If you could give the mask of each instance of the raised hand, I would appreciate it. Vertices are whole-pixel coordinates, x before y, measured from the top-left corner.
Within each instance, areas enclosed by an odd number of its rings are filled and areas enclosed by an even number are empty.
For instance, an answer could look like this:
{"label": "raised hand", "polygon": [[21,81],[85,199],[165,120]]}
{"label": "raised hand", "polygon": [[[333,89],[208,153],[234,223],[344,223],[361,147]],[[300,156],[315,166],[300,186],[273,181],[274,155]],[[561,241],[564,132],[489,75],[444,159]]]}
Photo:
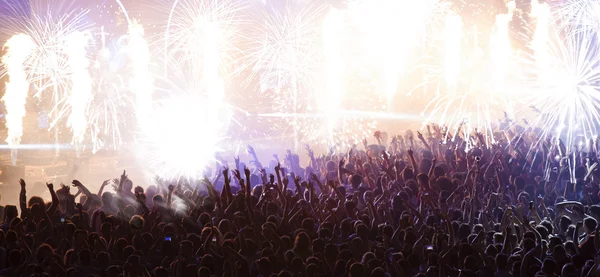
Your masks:
{"label": "raised hand", "polygon": [[255,156],[256,154],[256,153],[254,149],[251,145],[248,145],[247,147],[247,151],[250,155]]}
{"label": "raised hand", "polygon": [[305,147],[307,154],[311,159],[314,158],[314,153],[313,151],[308,144],[305,144]]}
{"label": "raised hand", "polygon": [[284,185],[286,187],[287,187],[289,183],[289,178],[285,177],[285,179],[284,177],[282,181]]}
{"label": "raised hand", "polygon": [[54,189],[53,188],[53,184],[51,183],[46,183],[47,188],[50,190]]}
{"label": "raised hand", "polygon": [[24,179],[20,179],[19,182],[22,190],[25,190],[26,186],[26,181],[25,183]]}
{"label": "raised hand", "polygon": [[236,169],[232,171],[234,176],[235,176],[237,180],[241,180],[241,176],[240,172]]}
{"label": "raised hand", "polygon": [[[258,171],[262,174],[260,175],[267,176],[267,173],[265,169],[263,168]],[[248,167],[247,169],[246,167],[245,172],[248,171],[249,173]]]}
{"label": "raised hand", "polygon": [[316,174],[312,172],[310,174],[310,178],[315,181],[318,181],[319,180]]}
{"label": "raised hand", "polygon": [[339,162],[339,168],[342,168],[345,164],[345,160],[343,157]]}
{"label": "raised hand", "polygon": [[375,138],[380,139],[381,137],[381,131],[375,131],[374,136]]}
{"label": "raised hand", "polygon": [[226,178],[228,177],[228,172],[229,170],[226,166],[222,171],[223,176]]}
{"label": "raised hand", "polygon": [[80,187],[84,185],[80,182],[81,181],[76,180],[74,180],[72,181],[73,187]]}
{"label": "raised hand", "polygon": [[383,150],[381,151],[381,155],[384,160],[388,160],[390,156],[390,155],[387,151]]}

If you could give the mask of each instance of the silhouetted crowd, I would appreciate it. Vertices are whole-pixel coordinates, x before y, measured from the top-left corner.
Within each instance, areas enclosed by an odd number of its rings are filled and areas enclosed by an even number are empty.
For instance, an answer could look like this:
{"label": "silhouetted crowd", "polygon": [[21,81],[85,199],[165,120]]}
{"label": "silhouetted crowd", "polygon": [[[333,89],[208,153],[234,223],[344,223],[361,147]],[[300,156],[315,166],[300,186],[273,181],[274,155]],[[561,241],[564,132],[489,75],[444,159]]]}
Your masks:
{"label": "silhouetted crowd", "polygon": [[46,185],[52,197],[51,203],[27,193],[27,184],[22,179],[18,206],[6,205],[0,211],[4,220],[0,227],[0,276],[143,276],[308,277],[469,276],[522,277],[573,277],[598,275],[600,238],[595,236],[600,218],[600,171],[596,170],[599,141],[587,141],[576,147],[567,147],[557,138],[539,138],[534,131],[466,135],[462,132],[451,133],[439,126],[428,126],[424,134],[410,132],[389,138],[385,133],[375,132],[374,144],[363,143],[344,152],[334,149],[319,156],[306,146],[307,160],[301,162],[299,154],[288,151],[280,158],[276,155],[264,167],[252,147],[247,147],[251,158],[247,166],[236,157],[227,169],[225,161],[213,175],[200,180],[167,181],[159,178],[152,184],[136,184],[124,173],[118,178],[105,181],[96,193],[77,180],[68,185]]}

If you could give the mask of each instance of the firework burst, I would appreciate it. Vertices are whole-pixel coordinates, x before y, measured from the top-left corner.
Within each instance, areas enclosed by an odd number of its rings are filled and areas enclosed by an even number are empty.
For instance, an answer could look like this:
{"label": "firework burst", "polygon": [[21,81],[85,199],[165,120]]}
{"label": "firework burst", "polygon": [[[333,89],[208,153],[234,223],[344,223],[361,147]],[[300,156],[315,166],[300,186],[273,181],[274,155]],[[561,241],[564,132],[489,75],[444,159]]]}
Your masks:
{"label": "firework burst", "polygon": [[[246,20],[240,14],[247,6],[247,2],[230,0],[221,1],[201,0],[175,0],[169,8],[170,12],[166,24],[164,33],[160,40],[163,46],[160,50],[164,55],[165,71],[167,64],[177,67],[201,72],[202,68],[197,66],[198,62],[211,58],[220,61],[220,69],[224,69],[234,65],[235,55],[241,52],[237,43],[244,38],[242,26]],[[218,56],[212,57],[205,56],[209,52]]]}
{"label": "firework burst", "polygon": [[[4,17],[0,22],[3,36],[26,36],[30,38],[33,46],[21,64],[27,83],[32,85],[35,98],[42,105],[51,102],[51,110],[52,128],[64,119],[73,131],[73,142],[80,142],[86,130],[85,117],[85,111],[89,93],[90,78],[86,73],[88,64],[86,52],[89,40],[87,36],[91,24],[85,18],[88,10],[74,6],[64,1],[28,1],[26,6],[18,1],[6,1],[4,8],[9,11],[10,16]],[[15,67],[5,64],[1,74],[7,74],[8,67]],[[23,92],[25,101],[30,90],[29,86]],[[20,110],[25,108],[7,107],[7,110]],[[10,106],[18,103],[5,103]],[[17,105],[25,105],[24,101]],[[17,127],[12,124],[12,128]]]}
{"label": "firework burst", "polygon": [[272,89],[278,90],[286,86],[292,86],[299,90],[311,90],[314,84],[315,72],[317,71],[320,57],[319,44],[321,40],[319,23],[321,14],[327,9],[325,5],[309,5],[296,9],[286,8],[282,10],[264,10],[251,32],[256,38],[256,42],[249,47],[244,58],[247,67],[252,70],[248,78],[248,82],[259,79],[262,92]]}
{"label": "firework burst", "polygon": [[561,138],[565,143],[567,152],[571,152],[574,147],[581,142],[585,143],[596,135],[598,130],[597,124],[600,120],[600,69],[600,50],[597,45],[598,33],[590,31],[579,31],[573,34],[565,34],[559,31],[559,26],[551,26],[546,49],[538,49],[539,54],[534,56],[544,56],[544,63],[535,65],[535,79],[528,84],[533,84],[530,96],[525,98],[525,102],[530,103],[533,112],[523,112],[531,118],[530,122],[532,126],[539,126],[541,130],[540,139],[553,138]]}
{"label": "firework burst", "polygon": [[423,114],[427,119],[425,124],[432,122],[454,128],[461,126],[466,135],[470,135],[473,131],[482,133],[486,139],[487,146],[496,141],[493,134],[497,122],[504,117],[505,111],[512,115],[512,95],[520,90],[517,75],[510,72],[514,72],[514,52],[511,48],[509,33],[509,26],[514,12],[514,2],[508,2],[508,13],[497,15],[494,27],[489,37],[489,42],[481,43],[486,37],[480,38],[476,30],[472,32],[473,37],[468,37],[467,27],[460,16],[451,12],[447,13],[445,27],[443,31],[443,50],[433,60],[443,62],[436,64],[429,64],[425,67],[426,71],[425,82],[432,83],[436,93],[424,110]]}
{"label": "firework burst", "polygon": [[132,97],[131,89],[126,78],[125,72],[127,67],[120,66],[118,61],[127,58],[126,44],[122,41],[120,45],[116,46],[117,51],[112,51],[107,47],[100,50],[90,72],[94,77],[92,103],[87,110],[89,130],[89,136],[91,140],[92,152],[95,152],[101,149],[116,149],[126,141],[125,139],[134,132],[122,132],[122,130],[130,130],[134,124],[126,119],[130,118],[134,114],[130,111],[135,110],[136,104],[136,99]]}
{"label": "firework burst", "polygon": [[[35,45],[24,66],[28,75],[28,79],[34,87],[34,96],[39,99],[49,99],[54,103],[60,103],[67,99],[71,86],[71,75],[73,71],[70,66],[68,52],[65,44],[71,35],[78,33],[84,33],[90,29],[91,24],[84,19],[89,10],[66,5],[64,1],[30,1],[30,6],[9,5],[8,7],[15,16],[2,20],[3,25],[1,29],[9,36],[20,33],[30,36]],[[68,108],[59,108],[51,115],[55,122],[67,114]]]}
{"label": "firework burst", "polygon": [[[222,146],[220,142],[226,136],[232,117],[232,107],[227,101],[225,84],[234,66],[234,55],[239,51],[236,44],[243,36],[240,27],[242,20],[239,13],[245,6],[242,1],[179,0],[169,4],[170,13],[166,21],[164,35],[154,44],[162,47],[157,51],[163,55],[164,77],[157,81],[158,90],[164,92],[164,96],[157,95],[153,101],[156,105],[150,118],[153,126],[142,130],[141,139],[151,171],[164,178],[174,179],[189,178],[197,178],[214,158],[216,153]],[[197,126],[190,126],[190,121],[197,122]]]}
{"label": "firework burst", "polygon": [[568,0],[564,1],[549,1],[557,29],[566,29],[570,32],[596,32],[600,30],[600,24],[598,18],[600,18],[600,2],[593,0]]}
{"label": "firework burst", "polygon": [[[360,87],[364,89],[366,84],[373,85],[371,78],[357,67],[353,67],[357,56],[352,56],[350,51],[343,46],[352,44],[348,24],[348,12],[344,10],[330,9],[322,5],[305,5],[296,9],[269,10],[262,18],[264,23],[254,33],[262,39],[249,51],[248,60],[252,69],[250,79],[259,79],[261,93],[271,100],[272,113],[263,112],[260,116],[278,119],[278,124],[282,140],[292,141],[297,148],[301,141],[325,147],[348,147],[371,135],[377,122],[368,113],[380,111],[383,106],[380,96],[370,87],[360,92],[355,91]],[[350,81],[354,85],[361,82],[360,86],[350,86]]]}

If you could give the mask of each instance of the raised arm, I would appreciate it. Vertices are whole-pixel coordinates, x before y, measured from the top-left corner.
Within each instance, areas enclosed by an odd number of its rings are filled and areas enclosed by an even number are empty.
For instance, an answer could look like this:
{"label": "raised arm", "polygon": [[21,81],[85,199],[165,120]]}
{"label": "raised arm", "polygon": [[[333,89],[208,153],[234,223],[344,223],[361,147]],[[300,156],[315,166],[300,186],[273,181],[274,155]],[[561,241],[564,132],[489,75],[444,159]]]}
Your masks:
{"label": "raised arm", "polygon": [[124,183],[127,179],[126,171],[124,170],[122,175],[121,175],[119,183],[116,191],[117,197],[117,206],[120,211],[122,211],[124,208],[123,192],[123,188],[122,188]]}
{"label": "raised arm", "polygon": [[432,158],[432,163],[428,173],[428,177],[431,181],[432,176],[433,178],[434,172],[436,165],[437,162],[435,158],[433,160]]}
{"label": "raised arm", "polygon": [[277,187],[281,190],[283,190],[283,184],[281,176],[281,166],[279,163],[275,168],[275,172],[277,180]]}
{"label": "raised arm", "polygon": [[172,203],[172,198],[175,188],[173,185],[169,185],[168,187],[167,204],[167,208],[169,208],[170,210]]}
{"label": "raised arm", "polygon": [[98,191],[97,196],[100,197],[101,197],[104,189],[109,183],[112,180],[105,180],[102,184]]}
{"label": "raised arm", "polygon": [[317,164],[315,159],[313,150],[312,150],[308,144],[307,145],[306,143],[305,148],[310,159],[310,164],[316,171]]}
{"label": "raised arm", "polygon": [[72,181],[73,187],[79,188],[83,193],[85,195],[89,198],[96,198],[99,196],[94,194],[93,193],[79,181],[78,180],[74,180]]}
{"label": "raised arm", "polygon": [[258,169],[262,169],[263,168],[261,164],[253,147],[249,145],[248,144],[247,149],[248,153],[253,157],[253,161],[252,162],[256,165]]}
{"label": "raised arm", "polygon": [[51,205],[46,211],[46,212],[49,216],[53,216],[55,212],[58,208],[59,204],[59,200],[57,195],[53,187],[53,185],[52,183],[48,183],[46,184],[51,195],[52,200],[52,204]]}
{"label": "raised arm", "polygon": [[338,180],[341,186],[342,185],[343,187],[344,183],[343,178],[344,171],[345,159],[343,158],[339,161],[338,170]]}
{"label": "raised arm", "polygon": [[20,182],[21,189],[19,199],[19,203],[21,211],[21,218],[25,218],[27,216],[28,210],[27,205],[26,188],[26,184],[24,180],[22,179],[20,179],[19,184]]}
{"label": "raised arm", "polygon": [[417,131],[417,135],[419,139],[423,144],[429,151],[433,152],[430,146],[427,142],[424,137],[421,133]]}
{"label": "raised arm", "polygon": [[410,160],[414,175],[415,176],[417,176],[419,172],[417,171],[419,170],[417,164],[417,163],[414,157],[414,153],[412,149],[409,149],[407,152]]}

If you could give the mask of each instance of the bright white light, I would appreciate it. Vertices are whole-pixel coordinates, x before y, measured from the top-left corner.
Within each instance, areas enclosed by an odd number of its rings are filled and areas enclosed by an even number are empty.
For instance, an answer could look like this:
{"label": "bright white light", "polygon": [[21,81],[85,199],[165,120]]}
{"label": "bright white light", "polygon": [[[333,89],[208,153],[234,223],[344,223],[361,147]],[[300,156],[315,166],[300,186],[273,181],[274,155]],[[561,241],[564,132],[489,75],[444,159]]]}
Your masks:
{"label": "bright white light", "polygon": [[224,138],[230,116],[222,105],[206,97],[196,96],[186,96],[182,97],[175,97],[164,101],[150,118],[153,128],[146,130],[145,145],[148,151],[149,165],[156,175],[166,179],[197,178],[214,159],[221,146],[220,144]]}
{"label": "bright white light", "polygon": [[73,143],[80,144],[83,140],[88,127],[87,114],[87,109],[92,97],[92,81],[88,69],[90,62],[87,56],[87,48],[91,38],[88,33],[82,32],[74,32],[68,36],[65,45],[65,52],[67,53],[69,65],[72,72],[71,78],[72,84],[69,98],[69,102],[71,111],[68,118],[67,125],[72,129],[73,135]]}
{"label": "bright white light", "polygon": [[129,27],[129,52],[132,62],[132,77],[130,81],[130,89],[134,92],[136,101],[136,108],[135,106],[137,120],[139,127],[143,129],[147,127],[147,120],[152,108],[152,103],[153,85],[154,79],[149,71],[150,57],[150,51],[148,46],[144,37],[144,29],[139,23],[133,22]]}
{"label": "bright white light", "polygon": [[[10,80],[6,84],[6,90],[2,99],[5,104],[7,112],[6,119],[6,124],[8,131],[8,136],[5,141],[11,146],[19,146],[23,132],[22,119],[26,113],[25,106],[30,84],[29,84],[26,72],[24,68],[24,63],[35,47],[34,43],[30,36],[22,34],[11,37],[5,45],[7,52],[2,58],[2,62],[6,68]],[[12,151],[12,163],[16,164],[16,152]]]}

